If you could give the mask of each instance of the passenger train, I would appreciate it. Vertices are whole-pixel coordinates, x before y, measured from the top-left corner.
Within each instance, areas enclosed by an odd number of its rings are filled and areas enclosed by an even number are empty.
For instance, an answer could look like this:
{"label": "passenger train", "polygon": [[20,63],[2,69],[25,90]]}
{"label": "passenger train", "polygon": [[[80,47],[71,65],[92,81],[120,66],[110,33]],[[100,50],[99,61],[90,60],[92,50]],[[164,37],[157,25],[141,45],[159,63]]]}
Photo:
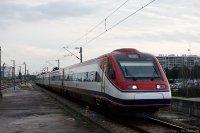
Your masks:
{"label": "passenger train", "polygon": [[125,48],[121,49],[115,50],[110,53],[100,56],[100,57],[61,69],[43,74],[38,75],[36,82],[38,85],[46,87],[58,92],[78,99],[90,104],[95,105],[98,107],[107,106],[111,107],[113,111],[114,110],[142,111],[147,112],[156,112],[159,108],[166,107],[170,106],[171,96],[171,92],[169,84],[164,72],[163,72],[162,68],[157,59],[152,54],[144,53],[132,48]]}

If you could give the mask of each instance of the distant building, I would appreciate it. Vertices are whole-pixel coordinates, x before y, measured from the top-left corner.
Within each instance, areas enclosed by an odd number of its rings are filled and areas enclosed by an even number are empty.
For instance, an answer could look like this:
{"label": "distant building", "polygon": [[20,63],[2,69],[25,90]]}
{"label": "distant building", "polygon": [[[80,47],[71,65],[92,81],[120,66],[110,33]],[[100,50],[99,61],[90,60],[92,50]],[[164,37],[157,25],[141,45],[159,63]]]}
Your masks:
{"label": "distant building", "polygon": [[177,54],[177,56],[173,54],[169,55],[164,55],[160,54],[162,55],[157,56],[157,58],[159,61],[162,67],[165,68],[171,69],[176,66],[179,67],[183,67],[184,65],[188,67],[190,69],[191,69],[196,65],[200,65],[200,57],[196,55],[186,55],[178,56]]}
{"label": "distant building", "polygon": [[[4,70],[3,71],[3,66],[1,66],[1,76],[3,77],[4,75],[4,78],[9,79],[13,78],[12,77],[12,67],[10,66],[4,66]],[[4,73],[3,74],[3,72],[4,72]]]}

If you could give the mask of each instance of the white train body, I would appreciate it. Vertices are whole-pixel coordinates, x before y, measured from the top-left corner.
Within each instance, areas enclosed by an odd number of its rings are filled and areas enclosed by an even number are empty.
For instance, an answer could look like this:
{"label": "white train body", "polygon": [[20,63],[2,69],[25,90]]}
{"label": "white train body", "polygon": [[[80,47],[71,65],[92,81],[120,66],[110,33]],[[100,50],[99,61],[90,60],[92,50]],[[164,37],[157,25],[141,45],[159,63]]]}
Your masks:
{"label": "white train body", "polygon": [[[157,60],[154,56],[144,53],[142,53],[134,49],[121,49],[92,60],[86,62],[71,66],[48,73],[42,75],[38,75],[37,84],[50,88],[60,93],[66,94],[79,99],[87,102],[93,104],[97,101],[101,101],[115,108],[123,109],[124,108],[132,110],[156,110],[162,107],[170,106],[171,93],[167,79],[160,66]],[[130,65],[134,65],[135,69],[139,69],[142,64],[141,68],[147,68],[152,73],[153,77],[135,77],[126,77],[124,73],[123,67],[120,63],[130,69],[129,71],[132,71]],[[132,54],[131,57],[135,59],[128,59],[129,63],[116,57],[121,54],[125,57],[126,54]],[[138,57],[134,57],[134,54],[138,54]],[[152,69],[152,64],[155,65]],[[146,72],[148,76],[149,72]],[[147,71],[146,69],[143,71]]]}

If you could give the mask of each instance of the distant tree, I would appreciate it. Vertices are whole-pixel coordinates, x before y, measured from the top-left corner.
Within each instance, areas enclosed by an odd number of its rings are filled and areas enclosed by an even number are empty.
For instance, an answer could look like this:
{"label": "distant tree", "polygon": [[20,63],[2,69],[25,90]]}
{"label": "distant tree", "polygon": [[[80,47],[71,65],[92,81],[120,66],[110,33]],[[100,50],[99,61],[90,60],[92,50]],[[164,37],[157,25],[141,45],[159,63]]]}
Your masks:
{"label": "distant tree", "polygon": [[184,65],[180,70],[180,75],[179,73],[180,78],[185,79],[191,78],[190,77],[190,71],[187,66]]}
{"label": "distant tree", "polygon": [[171,79],[172,78],[171,74],[171,70],[167,68],[163,69],[165,70],[165,73],[168,79]]}
{"label": "distant tree", "polygon": [[175,67],[171,69],[171,77],[174,81],[174,79],[178,79],[179,77],[180,70],[176,65]]}
{"label": "distant tree", "polygon": [[195,65],[191,71],[191,78],[194,79],[199,79],[200,77],[200,66],[196,65]]}

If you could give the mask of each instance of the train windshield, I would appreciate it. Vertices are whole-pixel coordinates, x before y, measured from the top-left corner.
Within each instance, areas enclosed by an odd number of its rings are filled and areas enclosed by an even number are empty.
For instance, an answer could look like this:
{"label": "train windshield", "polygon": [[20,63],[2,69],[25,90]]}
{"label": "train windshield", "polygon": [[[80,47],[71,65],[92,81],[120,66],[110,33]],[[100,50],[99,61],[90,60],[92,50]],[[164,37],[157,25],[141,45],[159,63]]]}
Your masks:
{"label": "train windshield", "polygon": [[154,60],[151,56],[147,55],[140,55],[136,56],[130,55],[120,55],[116,56],[119,65],[124,76],[125,80],[130,81],[147,81],[162,80],[162,78],[159,70],[156,65],[155,66]]}

